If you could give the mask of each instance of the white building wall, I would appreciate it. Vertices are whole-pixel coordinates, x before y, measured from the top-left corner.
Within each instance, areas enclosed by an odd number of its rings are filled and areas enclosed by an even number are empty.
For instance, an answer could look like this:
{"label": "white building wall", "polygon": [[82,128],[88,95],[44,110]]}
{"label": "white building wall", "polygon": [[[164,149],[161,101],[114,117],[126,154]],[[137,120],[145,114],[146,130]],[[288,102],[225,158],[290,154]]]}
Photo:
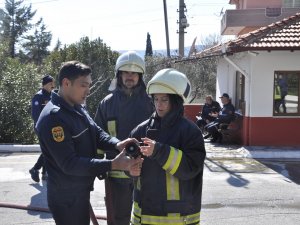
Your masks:
{"label": "white building wall", "polygon": [[291,71],[300,70],[300,51],[291,52],[289,51],[273,51],[269,52],[259,52],[259,55],[254,58],[252,63],[251,86],[251,106],[250,117],[273,117],[273,102],[274,76],[274,72],[280,70],[289,70]]}
{"label": "white building wall", "polygon": [[[246,53],[238,53],[240,54],[236,54],[233,56],[228,56],[227,59],[225,58],[220,59],[217,69],[217,79],[216,92],[216,96],[221,96],[224,92],[228,93],[231,98],[232,98],[232,102],[234,103],[236,98],[235,93],[236,95],[236,72],[239,71],[248,76],[250,68],[250,66],[249,62],[251,62],[250,58],[252,58]],[[250,101],[247,100],[249,95],[245,92],[246,104]],[[247,90],[248,82],[246,79],[246,85],[245,89]]]}
{"label": "white building wall", "polygon": [[229,61],[224,58],[220,59],[218,64],[217,73],[216,96],[220,96],[223,92],[227,92],[232,97],[234,103],[235,97],[235,87],[236,71],[238,70],[244,74],[245,74],[245,99],[246,103],[245,116],[256,117],[273,117],[273,98],[274,76],[274,71],[281,70],[300,70],[300,51],[296,51],[292,52],[288,51],[273,51],[269,52],[265,51],[257,51],[258,54],[253,54],[246,52],[238,53],[228,57]]}

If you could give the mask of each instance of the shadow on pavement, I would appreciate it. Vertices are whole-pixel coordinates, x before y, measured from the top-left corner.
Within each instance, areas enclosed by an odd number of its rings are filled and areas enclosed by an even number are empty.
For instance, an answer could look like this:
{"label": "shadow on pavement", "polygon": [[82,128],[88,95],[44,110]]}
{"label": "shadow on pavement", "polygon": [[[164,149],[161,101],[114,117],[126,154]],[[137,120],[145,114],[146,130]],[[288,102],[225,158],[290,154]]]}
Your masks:
{"label": "shadow on pavement", "polygon": [[33,187],[35,188],[40,192],[37,194],[32,196],[31,199],[30,206],[39,209],[40,207],[41,211],[35,210],[28,210],[28,214],[35,216],[39,216],[42,219],[47,219],[52,218],[52,217],[51,213],[45,212],[42,210],[48,208],[47,199],[47,185],[46,181],[44,181],[40,183],[29,184]]}
{"label": "shadow on pavement", "polygon": [[300,185],[300,172],[299,159],[298,161],[282,160],[268,160],[256,159],[256,160],[273,170],[289,179],[293,182],[299,185]]}
{"label": "shadow on pavement", "polygon": [[[243,178],[243,177],[232,170],[229,169],[222,164],[217,161],[207,158],[206,157],[207,162],[206,160],[205,164],[209,170],[210,169],[213,172],[220,172],[220,169],[219,171],[215,170],[212,170],[212,164],[222,170],[228,173],[230,176],[227,180],[228,183],[233,186],[238,187],[244,187],[248,185],[249,184],[249,180]],[[210,164],[210,165],[207,163],[208,161]]]}

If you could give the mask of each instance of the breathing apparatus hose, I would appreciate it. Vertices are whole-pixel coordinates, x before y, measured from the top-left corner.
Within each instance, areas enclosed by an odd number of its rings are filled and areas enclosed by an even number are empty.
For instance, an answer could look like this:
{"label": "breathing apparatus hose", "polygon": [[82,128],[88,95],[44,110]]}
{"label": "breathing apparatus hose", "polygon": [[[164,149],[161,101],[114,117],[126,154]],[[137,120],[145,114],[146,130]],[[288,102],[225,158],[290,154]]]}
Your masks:
{"label": "breathing apparatus hose", "polygon": [[[23,205],[11,203],[5,202],[0,202],[0,208],[8,208],[19,209],[33,211],[43,212],[50,213],[50,211],[48,208],[32,206],[30,205]],[[102,220],[107,220],[106,216],[103,216],[95,215],[91,205],[90,206],[90,214],[91,220],[93,223],[93,225],[99,225],[97,221],[97,219]]]}

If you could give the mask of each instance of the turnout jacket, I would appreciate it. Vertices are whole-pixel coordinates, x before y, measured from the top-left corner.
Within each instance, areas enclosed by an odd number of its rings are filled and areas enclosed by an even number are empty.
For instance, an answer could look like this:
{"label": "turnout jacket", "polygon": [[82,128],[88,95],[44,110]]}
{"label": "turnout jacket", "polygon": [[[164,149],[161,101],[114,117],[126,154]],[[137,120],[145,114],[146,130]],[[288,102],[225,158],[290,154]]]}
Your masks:
{"label": "turnout jacket", "polygon": [[195,124],[182,116],[183,109],[173,110],[173,111],[161,119],[155,113],[146,121],[141,124],[132,131],[131,136],[141,141],[141,138],[148,137],[156,142],[153,154],[149,157],[145,157],[142,168],[140,177],[135,178],[134,187],[134,205],[132,219],[132,224],[192,224],[199,223],[200,217],[202,189],[202,182],[204,161],[206,154],[203,138],[200,130]]}
{"label": "turnout jacket", "polygon": [[[154,109],[151,98],[146,93],[144,84],[139,84],[133,91],[133,92],[130,96],[126,95],[123,89],[119,86],[110,94],[105,97],[100,103],[97,110],[95,118],[95,122],[102,128],[111,135],[116,137],[120,140],[123,140],[127,138],[132,130],[139,124],[149,118],[152,113]],[[106,152],[107,149],[103,149],[106,153],[106,158],[112,159],[117,155],[111,152]]]}
{"label": "turnout jacket", "polygon": [[62,98],[56,93],[52,92],[51,100],[42,111],[36,126],[41,148],[44,155],[48,176],[48,189],[55,190],[60,190],[75,189],[80,190],[87,189],[92,190],[95,176],[101,176],[111,169],[111,161],[95,159],[96,153],[96,149],[101,147],[111,151],[118,152],[115,147],[119,140],[110,136],[98,126],[96,124],[81,105],[76,105],[72,107]]}

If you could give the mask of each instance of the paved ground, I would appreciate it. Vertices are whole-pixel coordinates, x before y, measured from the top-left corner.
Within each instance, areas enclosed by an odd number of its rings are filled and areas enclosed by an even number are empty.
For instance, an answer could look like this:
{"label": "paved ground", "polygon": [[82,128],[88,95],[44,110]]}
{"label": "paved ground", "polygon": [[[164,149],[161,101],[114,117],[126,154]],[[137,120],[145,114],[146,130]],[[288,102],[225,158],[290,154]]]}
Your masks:
{"label": "paved ground", "polygon": [[[300,193],[299,189],[300,181],[300,169],[299,165],[300,159],[287,159],[287,156],[294,156],[298,154],[297,149],[287,148],[282,149],[268,148],[260,148],[256,147],[246,148],[235,146],[212,145],[208,143],[206,144],[207,154],[207,159],[205,163],[203,192],[202,213],[202,225],[239,225],[243,224],[260,225],[278,224],[291,225],[300,224]],[[46,191],[46,182],[34,183],[30,178],[28,171],[36,160],[39,154],[30,152],[24,153],[4,153],[0,154],[0,203],[11,204],[15,207],[23,207],[28,205],[41,209],[47,208]],[[55,224],[50,214],[43,212],[31,210],[26,210],[0,207],[0,225],[6,225],[31,224],[40,225],[44,224],[51,225]],[[96,180],[95,185],[95,191],[91,193],[92,205],[96,214],[105,218],[104,192],[103,181]],[[265,152],[260,159],[254,159],[250,157],[256,152],[257,155],[259,151]],[[99,219],[98,224],[106,224],[105,220]],[[276,150],[278,154],[270,153],[270,150]],[[279,158],[279,153],[283,155],[282,151],[285,153],[283,158]],[[269,160],[267,156],[278,156]]]}

